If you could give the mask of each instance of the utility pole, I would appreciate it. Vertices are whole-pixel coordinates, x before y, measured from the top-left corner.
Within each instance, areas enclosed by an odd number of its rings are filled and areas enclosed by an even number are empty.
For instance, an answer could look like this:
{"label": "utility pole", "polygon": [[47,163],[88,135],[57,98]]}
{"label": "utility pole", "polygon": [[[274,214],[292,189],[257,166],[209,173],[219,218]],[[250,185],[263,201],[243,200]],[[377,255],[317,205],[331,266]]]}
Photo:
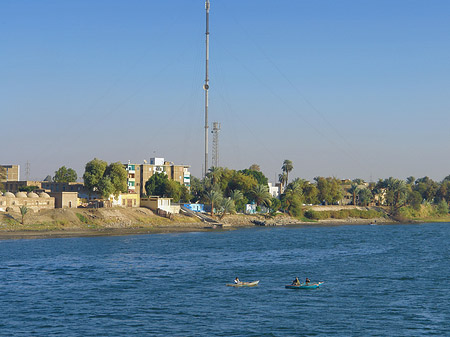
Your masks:
{"label": "utility pole", "polygon": [[204,176],[206,176],[209,167],[208,164],[208,127],[209,129],[208,122],[208,101],[209,79],[209,16],[210,4],[209,0],[206,0],[205,4],[206,14],[206,57],[205,78],[205,82],[203,87],[205,92],[205,127],[204,125],[205,131],[205,151]]}

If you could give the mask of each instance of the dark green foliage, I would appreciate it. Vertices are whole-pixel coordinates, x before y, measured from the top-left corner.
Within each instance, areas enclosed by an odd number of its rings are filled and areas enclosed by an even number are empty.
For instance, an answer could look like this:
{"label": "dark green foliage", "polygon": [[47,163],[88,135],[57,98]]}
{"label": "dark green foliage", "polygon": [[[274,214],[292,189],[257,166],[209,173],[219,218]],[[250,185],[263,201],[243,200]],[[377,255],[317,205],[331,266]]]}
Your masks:
{"label": "dark green foliage", "polygon": [[127,191],[127,174],[126,170],[120,162],[112,163],[108,166],[107,162],[95,158],[85,165],[85,172],[83,176],[85,186],[86,186],[91,193],[99,193],[104,198],[108,198],[112,195],[117,196],[122,193]]}
{"label": "dark green foliage", "polygon": [[256,179],[257,183],[260,185],[268,185],[268,179],[262,172],[254,170],[249,169],[246,169],[238,171],[246,175],[251,176]]}
{"label": "dark green foliage", "polygon": [[439,215],[447,215],[449,212],[449,208],[447,202],[446,202],[443,200],[441,200],[436,207],[436,210]]}
{"label": "dark green foliage", "polygon": [[18,190],[22,192],[32,192],[40,188],[37,186],[23,186],[18,189]]}
{"label": "dark green foliage", "polygon": [[63,183],[72,182],[76,182],[77,178],[78,178],[77,175],[76,171],[71,168],[67,168],[63,166],[56,171],[55,172],[55,176],[53,177],[53,181],[56,182],[65,182]]}
{"label": "dark green foliage", "polygon": [[271,201],[270,212],[273,213],[277,212],[281,207],[281,201],[277,198],[273,198],[272,196]]}
{"label": "dark green foliage", "polygon": [[175,181],[169,179],[165,173],[157,173],[152,175],[149,179],[145,184],[145,189],[148,196],[157,196],[169,198],[172,198],[174,202],[178,202],[181,200],[187,202],[193,197],[189,192],[186,186],[182,185]]}
{"label": "dark green foliage", "polygon": [[366,188],[361,188],[363,189],[359,189],[358,193],[359,203],[361,206],[368,206],[371,201],[372,201],[373,197],[373,196],[370,190]]}
{"label": "dark green foliage", "polygon": [[326,178],[322,177],[317,177],[313,179],[316,181],[316,185],[318,190],[318,194],[317,197],[320,203],[323,203],[327,205],[332,205],[338,203],[342,199],[343,193],[342,188],[338,179],[334,177],[330,177]]}
{"label": "dark green foliage", "polygon": [[379,218],[385,216],[381,213],[373,210],[363,210],[353,209],[334,211],[315,211],[310,209],[304,212],[304,216],[309,219],[317,220],[332,219],[340,219],[355,218],[368,219]]}
{"label": "dark green foliage", "polygon": [[422,203],[422,197],[420,193],[416,191],[411,191],[408,195],[408,197],[407,201],[410,206],[417,211],[419,211]]}

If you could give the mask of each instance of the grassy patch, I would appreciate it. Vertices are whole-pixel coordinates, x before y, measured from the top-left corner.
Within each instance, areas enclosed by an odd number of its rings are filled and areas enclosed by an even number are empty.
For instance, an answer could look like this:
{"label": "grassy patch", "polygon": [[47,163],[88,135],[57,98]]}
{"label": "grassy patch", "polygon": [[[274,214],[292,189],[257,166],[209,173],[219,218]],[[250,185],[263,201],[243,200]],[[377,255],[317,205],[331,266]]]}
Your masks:
{"label": "grassy patch", "polygon": [[79,222],[85,223],[83,224],[88,224],[89,222],[87,218],[82,214],[80,213],[76,213],[77,218],[81,221]]}
{"label": "grassy patch", "polygon": [[311,220],[339,219],[355,218],[362,219],[372,219],[377,218],[384,217],[383,213],[373,210],[346,209],[344,209],[337,211],[315,211],[310,209],[304,212],[304,217]]}

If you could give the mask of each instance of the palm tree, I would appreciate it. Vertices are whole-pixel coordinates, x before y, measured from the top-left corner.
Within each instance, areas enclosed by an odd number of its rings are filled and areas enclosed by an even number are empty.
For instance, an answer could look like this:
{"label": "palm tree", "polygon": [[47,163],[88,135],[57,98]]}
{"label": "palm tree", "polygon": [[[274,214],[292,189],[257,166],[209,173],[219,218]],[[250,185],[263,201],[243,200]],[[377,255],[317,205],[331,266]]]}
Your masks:
{"label": "palm tree", "polygon": [[293,169],[293,164],[291,160],[286,160],[288,159],[284,160],[282,167],[282,171],[286,173],[286,184],[288,181],[288,175]]}
{"label": "palm tree", "polygon": [[368,206],[372,200],[373,196],[370,190],[366,188],[364,188],[358,190],[358,194],[360,205],[364,206]]}
{"label": "palm tree", "polygon": [[260,172],[260,166],[257,164],[252,164],[249,168],[249,170],[252,170]]}
{"label": "palm tree", "polygon": [[356,196],[358,192],[358,185],[356,184],[352,184],[348,191],[348,192],[352,194],[352,204],[355,205],[356,205]]}
{"label": "palm tree", "polygon": [[19,207],[22,219],[22,221],[21,222],[23,226],[24,223],[24,217],[28,211],[28,208],[25,206],[21,206]]}
{"label": "palm tree", "polygon": [[243,199],[244,195],[243,195],[242,191],[238,190],[232,190],[230,193],[230,198],[235,202],[240,200]]}
{"label": "palm tree", "polygon": [[227,213],[231,214],[235,212],[235,205],[234,201],[230,198],[226,198],[228,199],[224,199],[221,209],[222,213],[220,217],[221,220],[225,215]]}
{"label": "palm tree", "polygon": [[280,175],[279,173],[278,179],[281,184],[282,188],[283,187],[286,185],[287,181],[287,177],[286,173],[281,173]]}
{"label": "palm tree", "polygon": [[212,167],[209,169],[209,173],[208,175],[211,179],[212,185],[213,185],[217,184],[222,176],[223,173],[223,169],[220,167]]}
{"label": "palm tree", "polygon": [[258,206],[262,204],[267,205],[265,206],[270,206],[271,202],[271,196],[268,190],[268,186],[259,184],[252,190],[252,194],[254,198],[257,205]]}
{"label": "palm tree", "polygon": [[212,190],[207,192],[206,192],[205,196],[210,203],[211,205],[211,216],[214,216],[214,204],[218,204],[222,198],[222,196],[220,192],[216,190]]}

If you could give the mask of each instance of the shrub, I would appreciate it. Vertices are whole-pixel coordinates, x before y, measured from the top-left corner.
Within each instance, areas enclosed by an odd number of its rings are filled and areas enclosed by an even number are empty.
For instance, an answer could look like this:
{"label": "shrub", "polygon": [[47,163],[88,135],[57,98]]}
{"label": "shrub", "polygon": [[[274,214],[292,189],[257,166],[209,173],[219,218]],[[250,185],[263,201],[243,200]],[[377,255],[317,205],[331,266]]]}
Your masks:
{"label": "shrub", "polygon": [[81,222],[87,224],[89,223],[88,219],[82,214],[78,213],[76,213],[76,215]]}

